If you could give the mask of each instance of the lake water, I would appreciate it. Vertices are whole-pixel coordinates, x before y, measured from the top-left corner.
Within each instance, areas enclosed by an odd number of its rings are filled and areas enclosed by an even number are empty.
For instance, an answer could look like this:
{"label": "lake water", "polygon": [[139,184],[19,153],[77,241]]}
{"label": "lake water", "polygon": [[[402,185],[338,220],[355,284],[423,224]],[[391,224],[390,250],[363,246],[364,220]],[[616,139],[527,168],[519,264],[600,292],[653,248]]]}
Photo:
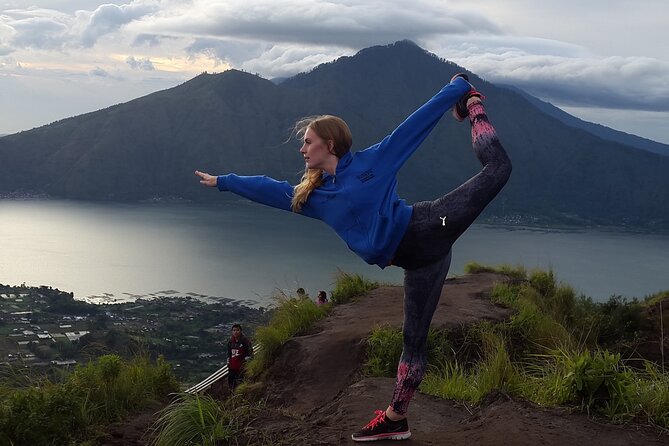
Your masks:
{"label": "lake water", "polygon": [[[45,285],[74,293],[75,297],[103,301],[125,301],[138,297],[188,295],[199,297],[225,297],[263,306],[272,302],[271,297],[277,289],[292,291],[302,286],[314,297],[319,289],[330,290],[337,269],[358,273],[379,281],[401,284],[403,270],[393,267],[382,269],[364,264],[324,223],[253,204],[236,204],[207,207],[185,204],[104,204],[63,201],[26,201],[0,200],[0,284]],[[455,245],[450,275],[461,275],[466,262],[475,261],[485,264],[521,264],[528,268],[552,268],[559,280],[569,283],[578,291],[601,301],[614,294],[640,297],[669,288],[669,236],[590,231],[554,231],[473,225]]]}

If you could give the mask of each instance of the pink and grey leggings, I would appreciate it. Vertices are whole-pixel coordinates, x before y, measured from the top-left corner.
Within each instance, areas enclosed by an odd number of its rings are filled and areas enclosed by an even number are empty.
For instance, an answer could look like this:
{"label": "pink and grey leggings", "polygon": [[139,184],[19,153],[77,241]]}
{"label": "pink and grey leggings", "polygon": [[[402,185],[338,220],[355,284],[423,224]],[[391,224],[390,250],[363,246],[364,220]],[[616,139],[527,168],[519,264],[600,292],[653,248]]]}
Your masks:
{"label": "pink and grey leggings", "polygon": [[479,173],[451,192],[433,201],[414,203],[410,224],[396,252],[393,264],[405,268],[404,289],[405,294],[404,303],[403,350],[398,367],[396,383],[391,407],[397,414],[406,414],[410,400],[422,380],[426,367],[427,334],[450,266],[452,245],[500,191],[506,183],[512,170],[510,161],[485,113],[483,105],[479,102],[468,105],[469,116],[472,127],[472,143],[474,151],[484,168]]}

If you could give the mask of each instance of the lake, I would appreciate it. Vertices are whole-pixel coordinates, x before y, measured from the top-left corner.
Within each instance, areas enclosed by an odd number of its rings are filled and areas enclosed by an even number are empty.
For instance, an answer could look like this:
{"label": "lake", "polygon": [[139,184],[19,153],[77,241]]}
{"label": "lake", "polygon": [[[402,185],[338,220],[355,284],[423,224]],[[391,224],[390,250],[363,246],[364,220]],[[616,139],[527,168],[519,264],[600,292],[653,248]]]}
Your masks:
{"label": "lake", "polygon": [[[330,291],[337,269],[357,273],[382,282],[401,284],[402,270],[395,267],[381,269],[364,263],[322,222],[253,204],[228,204],[212,207],[189,204],[121,204],[28,200],[0,200],[0,283],[14,285],[49,286],[74,293],[75,297],[100,302],[128,301],[141,297],[171,296],[224,297],[264,306],[270,304],[276,291],[291,292],[303,286],[312,297],[321,289]],[[601,301],[613,295],[640,297],[669,288],[669,236],[583,230],[565,231],[473,225],[455,245],[450,275],[461,275],[466,262],[475,261],[488,265],[521,264],[528,268],[552,269],[559,279],[572,285],[576,290]]]}

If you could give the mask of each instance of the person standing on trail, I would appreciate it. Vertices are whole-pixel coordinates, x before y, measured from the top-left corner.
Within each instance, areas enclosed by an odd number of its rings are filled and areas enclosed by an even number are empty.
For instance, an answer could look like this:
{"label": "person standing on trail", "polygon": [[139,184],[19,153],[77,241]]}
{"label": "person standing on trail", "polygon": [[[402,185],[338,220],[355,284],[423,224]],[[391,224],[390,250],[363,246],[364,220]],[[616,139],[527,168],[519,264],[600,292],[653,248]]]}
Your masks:
{"label": "person standing on trail", "polygon": [[253,357],[253,350],[250,340],[243,335],[241,324],[234,324],[231,330],[232,334],[227,347],[228,382],[230,390],[234,392],[235,388],[243,381],[244,369],[245,363]]}
{"label": "person standing on trail", "polygon": [[[427,334],[450,266],[452,245],[507,183],[512,169],[511,163],[486,115],[481,94],[476,91],[465,74],[460,73],[381,141],[364,150],[351,153],[352,137],[347,124],[340,118],[329,115],[307,118],[297,122],[295,128],[303,143],[300,152],[304,155],[305,171],[297,187],[265,176],[211,175],[196,170],[201,184],[232,192],[257,202],[325,221],[347,243],[348,247],[368,263],[384,268],[392,265],[404,268],[404,305],[403,350],[399,363],[393,396],[387,409],[376,411],[376,416],[359,431],[352,434],[353,441],[370,441],[386,439],[401,440],[411,437],[407,419],[408,406],[425,373],[426,365]],[[449,108],[458,122],[470,118],[473,151],[483,166],[482,170],[462,185],[436,200],[408,204],[398,196],[396,174],[415,151]]]}

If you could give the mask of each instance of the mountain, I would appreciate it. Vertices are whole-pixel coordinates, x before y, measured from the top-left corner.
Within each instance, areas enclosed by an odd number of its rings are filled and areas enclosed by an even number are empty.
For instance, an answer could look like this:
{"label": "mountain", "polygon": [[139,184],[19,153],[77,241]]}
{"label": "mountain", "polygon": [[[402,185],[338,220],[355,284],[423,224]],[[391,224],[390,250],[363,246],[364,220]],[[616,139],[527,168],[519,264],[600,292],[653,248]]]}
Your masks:
{"label": "mountain", "polygon": [[624,132],[618,131],[602,125],[585,121],[567,113],[555,106],[539,99],[518,88],[511,86],[507,86],[525,97],[532,104],[546,114],[559,120],[568,126],[582,129],[603,139],[631,146],[640,149],[649,151],[667,156],[669,156],[669,145],[664,144]]}
{"label": "mountain", "polygon": [[[277,83],[235,69],[218,74],[202,74],[179,86],[124,103],[0,139],[0,196],[47,196],[73,199],[130,201],[175,198],[208,202],[237,197],[202,189],[192,172],[197,168],[214,173],[264,174],[293,182],[298,181],[304,163],[298,152],[300,142],[289,139],[294,120],[304,116],[327,113],[341,116],[350,124],[354,137],[354,151],[378,142],[463,68],[432,55],[411,42],[403,41],[391,45],[372,47]],[[485,215],[509,221],[623,226],[669,231],[669,158],[605,139],[566,124],[541,110],[522,94],[491,84],[470,73],[470,80],[487,96],[486,109],[514,163],[514,173],[506,188],[487,210]],[[456,187],[481,168],[471,152],[470,127],[446,116],[399,174],[399,193],[410,201],[433,199]]]}

